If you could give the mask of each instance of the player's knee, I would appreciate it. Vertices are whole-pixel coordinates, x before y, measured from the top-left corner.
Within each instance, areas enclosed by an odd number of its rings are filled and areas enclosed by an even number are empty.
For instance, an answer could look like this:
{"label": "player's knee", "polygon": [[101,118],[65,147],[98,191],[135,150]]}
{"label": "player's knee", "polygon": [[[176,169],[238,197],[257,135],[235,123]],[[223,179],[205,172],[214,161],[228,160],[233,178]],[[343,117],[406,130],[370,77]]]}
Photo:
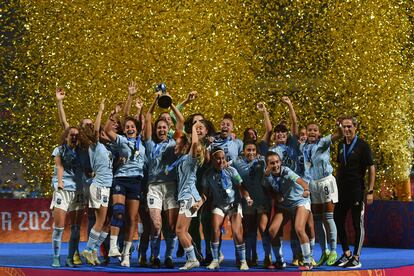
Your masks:
{"label": "player's knee", "polygon": [[111,225],[117,227],[121,228],[123,225],[125,213],[125,205],[123,204],[114,204],[113,208],[112,213]]}

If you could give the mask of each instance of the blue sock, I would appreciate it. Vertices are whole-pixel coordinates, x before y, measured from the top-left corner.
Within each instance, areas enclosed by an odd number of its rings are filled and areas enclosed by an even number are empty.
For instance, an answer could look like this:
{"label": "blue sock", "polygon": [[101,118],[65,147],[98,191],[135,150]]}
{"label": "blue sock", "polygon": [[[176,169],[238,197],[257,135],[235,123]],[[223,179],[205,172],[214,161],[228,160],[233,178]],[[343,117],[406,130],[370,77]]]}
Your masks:
{"label": "blue sock", "polygon": [[329,230],[329,242],[330,250],[332,251],[336,251],[337,245],[337,229],[334,220],[333,212],[326,212],[325,211],[324,216],[327,222]]}
{"label": "blue sock", "polygon": [[195,255],[195,253],[194,246],[191,246],[187,248],[184,248],[185,254],[186,252],[187,260],[192,261],[196,261],[197,259]]}
{"label": "blue sock", "polygon": [[245,255],[248,260],[251,260],[253,256],[252,255],[254,243],[254,241],[256,238],[256,234],[254,233],[246,233],[245,241],[246,251],[246,255]]}
{"label": "blue sock", "polygon": [[165,238],[166,248],[165,254],[165,258],[171,258],[172,260],[172,256],[177,240],[177,238],[175,234],[173,233],[168,233]]}
{"label": "blue sock", "polygon": [[52,235],[52,244],[54,252],[54,256],[56,257],[60,256],[60,253],[62,236],[64,229],[65,228],[54,227]]}
{"label": "blue sock", "polygon": [[314,223],[316,239],[319,243],[321,247],[322,253],[326,251],[327,249],[327,245],[325,228],[323,223],[321,214],[314,214]]}
{"label": "blue sock", "polygon": [[315,238],[311,238],[313,239],[310,239],[310,248],[311,256],[313,256],[313,251],[315,244]]}
{"label": "blue sock", "polygon": [[98,251],[101,245],[106,239],[109,233],[102,231],[100,234],[100,235],[96,244],[94,250]]}
{"label": "blue sock", "polygon": [[309,265],[310,261],[311,252],[310,249],[310,244],[308,243],[304,243],[300,245],[302,252],[302,254],[304,258],[304,263],[308,263]]}
{"label": "blue sock", "polygon": [[244,262],[246,259],[246,248],[244,243],[240,245],[236,245],[235,248],[236,246],[236,254],[238,258],[239,261]]}
{"label": "blue sock", "polygon": [[267,256],[271,255],[271,246],[270,237],[268,231],[265,231],[262,235],[262,244],[265,256],[265,257],[269,257]]}
{"label": "blue sock", "polygon": [[68,258],[73,259],[74,253],[78,250],[78,246],[80,237],[80,225],[74,224],[71,225],[71,230],[70,237],[68,245]]}
{"label": "blue sock", "polygon": [[160,237],[158,236],[151,236],[151,242],[150,240],[151,249],[151,253],[154,258],[159,258],[160,246]]}
{"label": "blue sock", "polygon": [[211,242],[210,247],[211,245],[211,249],[213,260],[218,261],[219,255],[219,242],[213,243],[215,242]]}
{"label": "blue sock", "polygon": [[100,232],[95,231],[94,228],[92,228],[89,234],[89,236],[86,247],[87,247],[87,250],[92,251],[93,251],[99,238],[100,234]]}

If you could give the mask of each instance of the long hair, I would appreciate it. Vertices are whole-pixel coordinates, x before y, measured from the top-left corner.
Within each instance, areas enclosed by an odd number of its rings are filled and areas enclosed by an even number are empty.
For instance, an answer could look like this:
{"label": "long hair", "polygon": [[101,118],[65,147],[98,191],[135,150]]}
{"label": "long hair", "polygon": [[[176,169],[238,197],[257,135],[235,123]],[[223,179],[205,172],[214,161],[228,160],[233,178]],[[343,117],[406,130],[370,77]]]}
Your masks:
{"label": "long hair", "polygon": [[63,145],[66,144],[66,139],[72,129],[75,129],[79,131],[80,130],[76,127],[69,127],[67,128],[61,132],[59,140],[59,145]]}
{"label": "long hair", "polygon": [[82,149],[87,150],[91,145],[95,145],[98,142],[99,138],[99,130],[95,130],[93,126],[86,125],[86,126],[80,128],[79,132],[80,146]]}

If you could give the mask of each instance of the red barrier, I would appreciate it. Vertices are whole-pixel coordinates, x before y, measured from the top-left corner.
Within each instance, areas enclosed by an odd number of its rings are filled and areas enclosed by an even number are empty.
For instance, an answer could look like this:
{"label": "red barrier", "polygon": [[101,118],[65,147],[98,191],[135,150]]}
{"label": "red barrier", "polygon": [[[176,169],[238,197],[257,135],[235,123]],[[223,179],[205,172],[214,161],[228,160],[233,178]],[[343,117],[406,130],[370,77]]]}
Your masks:
{"label": "red barrier", "polygon": [[[49,209],[51,200],[49,199],[0,199],[0,243],[15,243],[50,242],[53,224],[52,211]],[[62,240],[67,241],[69,237],[69,228],[65,226],[65,231]],[[86,229],[87,225],[87,219],[85,215],[81,225],[82,229]],[[85,240],[87,232],[82,230],[81,240]],[[69,223],[69,216],[66,221],[67,226]]]}

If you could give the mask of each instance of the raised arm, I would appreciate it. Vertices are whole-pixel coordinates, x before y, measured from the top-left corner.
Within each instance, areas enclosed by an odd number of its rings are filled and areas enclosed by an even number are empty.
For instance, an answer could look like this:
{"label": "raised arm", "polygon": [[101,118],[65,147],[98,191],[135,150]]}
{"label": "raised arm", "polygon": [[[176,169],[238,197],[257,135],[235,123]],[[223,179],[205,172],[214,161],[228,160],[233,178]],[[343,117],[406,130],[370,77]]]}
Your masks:
{"label": "raised arm", "polygon": [[336,122],[336,132],[331,135],[331,141],[334,142],[342,138],[343,136],[343,135],[342,118],[338,118]]}
{"label": "raised arm", "polygon": [[161,94],[161,92],[157,92],[155,95],[154,101],[152,103],[147,113],[146,112],[144,127],[143,136],[143,140],[146,141],[150,139],[152,135],[152,114],[154,111],[157,101]]}
{"label": "raised arm", "polygon": [[141,98],[139,97],[137,97],[135,101],[135,106],[137,109],[135,117],[138,120],[140,120],[143,110],[143,103]]}
{"label": "raised arm", "polygon": [[[196,99],[197,93],[197,91],[191,91],[187,96],[187,97],[184,101],[180,103],[176,106],[179,111],[181,112],[181,111],[187,104]],[[177,120],[174,113],[172,112],[170,112],[171,119],[173,120],[174,124],[176,124]]]}
{"label": "raised arm", "polygon": [[57,101],[58,113],[60,123],[63,128],[63,129],[67,129],[69,126],[68,121],[67,123],[66,116],[64,110],[63,104],[63,100],[65,97],[65,93],[63,89],[58,87],[57,89],[56,87],[56,97]]}
{"label": "raised arm", "polygon": [[201,122],[197,121],[192,127],[191,145],[191,147],[189,153],[193,158],[197,157],[197,149],[199,142],[199,138],[197,132],[197,127],[198,129],[201,125],[202,126]]}
{"label": "raised arm", "polygon": [[95,120],[94,129],[98,134],[99,136],[99,131],[100,129],[102,116],[105,106],[105,98],[103,98],[100,103],[98,112],[97,116]]}
{"label": "raised arm", "polygon": [[178,131],[182,132],[184,127],[184,118],[182,114],[177,108],[174,104],[171,104],[171,108],[177,120],[176,127],[176,131]]}
{"label": "raised arm", "polygon": [[117,117],[122,108],[123,103],[121,102],[120,102],[116,104],[115,109],[111,111],[109,118],[104,127],[104,130],[106,134],[111,141],[115,141],[116,139],[117,133],[113,130],[116,129],[115,124],[117,124]]}
{"label": "raised arm", "polygon": [[288,107],[289,111],[289,115],[291,123],[291,134],[295,136],[298,136],[299,133],[297,119],[296,114],[294,110],[292,102],[290,101],[289,97],[285,96],[283,97],[282,98],[282,102],[284,102]]}
{"label": "raised arm", "polygon": [[129,85],[128,88],[128,96],[127,101],[125,105],[124,113],[125,117],[129,116],[130,111],[132,102],[133,95],[136,94],[136,83],[132,81]]}
{"label": "raised arm", "polygon": [[270,119],[269,114],[266,107],[264,103],[261,102],[257,104],[257,108],[263,115],[264,119],[265,133],[262,139],[263,140],[267,143],[270,143],[270,139],[272,130],[272,125]]}

